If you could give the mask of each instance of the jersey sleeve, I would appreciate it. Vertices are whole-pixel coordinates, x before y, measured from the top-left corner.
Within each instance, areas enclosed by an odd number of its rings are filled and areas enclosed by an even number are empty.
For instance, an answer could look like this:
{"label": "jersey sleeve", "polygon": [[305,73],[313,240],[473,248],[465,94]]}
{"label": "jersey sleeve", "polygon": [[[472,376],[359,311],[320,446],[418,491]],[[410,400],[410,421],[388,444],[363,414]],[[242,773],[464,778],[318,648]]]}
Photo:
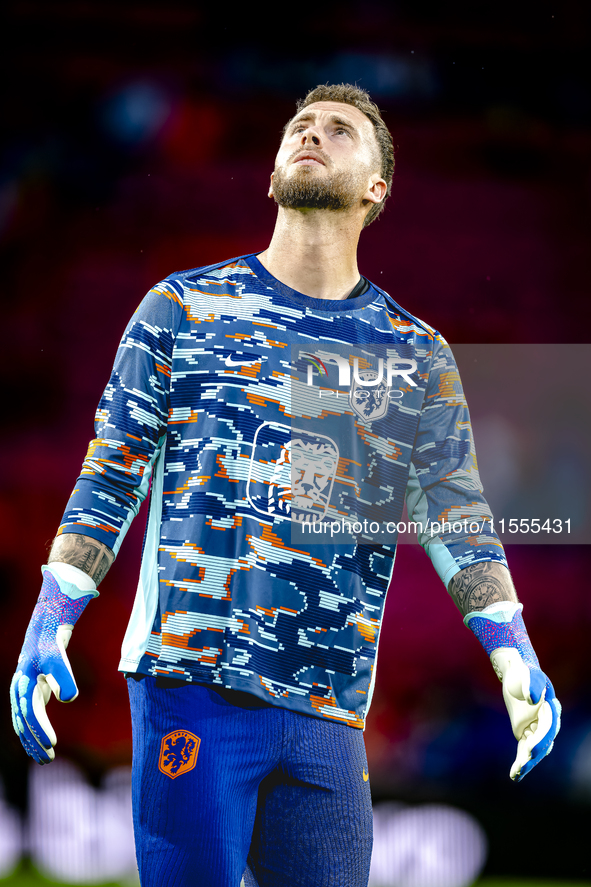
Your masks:
{"label": "jersey sleeve", "polygon": [[455,360],[449,346],[441,336],[435,334],[433,358],[416,436],[406,494],[409,518],[416,523],[419,541],[429,556],[438,574],[446,586],[458,571],[476,562],[494,560],[506,565],[504,550],[494,530],[491,511],[484,497],[478,469],[469,412]]}
{"label": "jersey sleeve", "polygon": [[143,300],[128,324],[120,343],[110,378],[97,408],[95,419],[95,438],[91,441],[77,482],[69,500],[57,534],[78,533],[100,540],[116,554],[130,525],[147,493],[153,468],[165,440],[168,419],[172,352],[182,310],[182,285],[174,280],[166,280],[152,289]]}

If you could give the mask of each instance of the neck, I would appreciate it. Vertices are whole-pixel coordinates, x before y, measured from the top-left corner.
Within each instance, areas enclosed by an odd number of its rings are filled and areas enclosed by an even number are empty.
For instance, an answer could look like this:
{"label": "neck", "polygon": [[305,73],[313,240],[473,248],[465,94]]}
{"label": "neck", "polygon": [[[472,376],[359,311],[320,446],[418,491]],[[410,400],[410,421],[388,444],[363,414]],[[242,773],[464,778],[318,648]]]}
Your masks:
{"label": "neck", "polygon": [[313,298],[339,300],[346,299],[361,278],[357,266],[357,248],[361,226],[358,218],[348,213],[322,210],[296,210],[279,207],[277,221],[269,248],[257,256],[266,269],[275,277],[287,286]]}

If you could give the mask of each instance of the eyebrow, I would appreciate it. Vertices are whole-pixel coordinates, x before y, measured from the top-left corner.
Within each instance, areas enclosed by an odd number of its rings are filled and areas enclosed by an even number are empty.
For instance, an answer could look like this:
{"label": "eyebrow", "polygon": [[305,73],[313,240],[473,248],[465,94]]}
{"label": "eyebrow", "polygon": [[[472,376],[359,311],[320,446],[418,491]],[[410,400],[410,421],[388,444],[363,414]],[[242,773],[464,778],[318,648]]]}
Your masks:
{"label": "eyebrow", "polygon": [[[358,131],[358,128],[352,123],[336,114],[331,114],[328,121],[336,125],[344,126],[356,132]],[[296,117],[290,122],[289,126],[290,130],[294,126],[306,121],[316,121],[316,114],[313,112],[309,112]]]}

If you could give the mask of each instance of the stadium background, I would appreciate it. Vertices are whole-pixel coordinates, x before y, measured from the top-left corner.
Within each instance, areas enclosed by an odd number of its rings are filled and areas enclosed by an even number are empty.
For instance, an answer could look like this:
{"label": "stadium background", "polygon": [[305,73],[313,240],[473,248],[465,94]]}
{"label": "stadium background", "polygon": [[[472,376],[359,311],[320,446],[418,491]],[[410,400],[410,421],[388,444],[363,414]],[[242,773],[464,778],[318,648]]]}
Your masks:
{"label": "stadium background", "polygon": [[[528,345],[536,358],[537,386],[489,382],[487,397],[470,404],[494,490],[509,511],[541,488],[554,487],[564,515],[577,514],[580,542],[589,541],[589,441],[587,328],[591,89],[585,75],[591,8],[586,2],[438,3],[427,0],[278,6],[217,11],[189,2],[31,2],[5,3],[1,67],[0,222],[3,320],[2,471],[0,492],[1,666],[6,697],[0,744],[2,875],[27,851],[46,873],[56,875],[61,813],[52,807],[65,785],[78,786],[74,808],[103,823],[105,849],[72,831],[62,874],[72,883],[115,879],[99,864],[103,851],[113,860],[106,798],[125,797],[131,738],[125,684],[115,667],[135,587],[145,515],[138,517],[116,563],[74,635],[70,655],[81,693],[73,708],[51,703],[61,765],[31,771],[10,725],[7,690],[40,581],[40,568],[92,433],[92,417],[124,325],[148,287],[171,272],[265,248],[276,214],[265,194],[279,135],[298,98],[318,82],[355,82],[371,91],[394,135],[397,165],[392,197],[383,216],[361,238],[360,270],[455,343],[494,343],[493,364],[502,365],[505,345]],[[510,545],[509,558],[532,640],[564,706],[564,729],[549,760],[517,787],[507,779],[514,745],[493,671],[418,546],[401,545],[385,618],[376,693],[366,732],[374,798],[392,812],[445,804],[473,815],[489,841],[484,876],[591,880],[585,837],[591,816],[591,710],[589,694],[589,544]],[[571,374],[560,369],[544,345],[578,343]]]}

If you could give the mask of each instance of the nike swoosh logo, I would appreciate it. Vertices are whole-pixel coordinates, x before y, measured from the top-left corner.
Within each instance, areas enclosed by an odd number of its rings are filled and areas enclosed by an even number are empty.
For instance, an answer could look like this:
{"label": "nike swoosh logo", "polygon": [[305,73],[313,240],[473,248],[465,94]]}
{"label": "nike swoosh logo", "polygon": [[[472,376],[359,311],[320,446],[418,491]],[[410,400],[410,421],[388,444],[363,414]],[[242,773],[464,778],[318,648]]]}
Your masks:
{"label": "nike swoosh logo", "polygon": [[365,767],[363,770],[363,779],[366,783],[369,779],[369,774],[365,772]]}
{"label": "nike swoosh logo", "polygon": [[234,361],[231,357],[227,357],[224,362],[228,367],[235,366],[251,366],[257,363],[262,362],[265,358],[260,357],[253,360],[241,361]]}

